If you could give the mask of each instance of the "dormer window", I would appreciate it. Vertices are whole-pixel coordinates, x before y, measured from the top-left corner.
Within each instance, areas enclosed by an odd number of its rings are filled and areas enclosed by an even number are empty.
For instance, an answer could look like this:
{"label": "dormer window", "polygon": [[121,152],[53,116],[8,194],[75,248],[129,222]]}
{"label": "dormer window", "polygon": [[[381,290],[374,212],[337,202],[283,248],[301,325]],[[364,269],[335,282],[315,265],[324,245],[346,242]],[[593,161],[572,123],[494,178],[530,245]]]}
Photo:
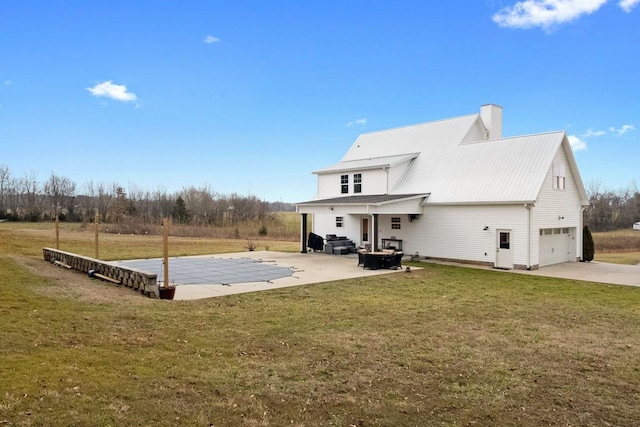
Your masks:
{"label": "dormer window", "polygon": [[565,190],[566,185],[565,164],[557,162],[553,164],[553,189],[561,190]]}
{"label": "dormer window", "polygon": [[354,188],[353,192],[356,193],[361,193],[362,191],[362,174],[358,173],[359,174],[354,174],[353,181],[354,179]]}
{"label": "dormer window", "polygon": [[348,194],[349,180],[349,179],[348,175],[341,175],[341,193],[344,194]]}

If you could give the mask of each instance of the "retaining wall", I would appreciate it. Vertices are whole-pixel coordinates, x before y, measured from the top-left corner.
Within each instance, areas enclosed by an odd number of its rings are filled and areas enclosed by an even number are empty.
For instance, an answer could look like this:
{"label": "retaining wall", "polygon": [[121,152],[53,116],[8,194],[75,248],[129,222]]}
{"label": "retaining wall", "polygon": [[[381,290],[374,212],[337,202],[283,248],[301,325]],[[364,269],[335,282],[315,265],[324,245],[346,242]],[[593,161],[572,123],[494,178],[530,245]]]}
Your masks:
{"label": "retaining wall", "polygon": [[89,270],[93,270],[97,273],[118,281],[120,284],[142,293],[152,298],[159,298],[159,293],[157,281],[157,274],[150,273],[120,266],[116,266],[100,260],[50,248],[43,248],[44,259],[49,262],[59,261],[82,273],[88,274]]}

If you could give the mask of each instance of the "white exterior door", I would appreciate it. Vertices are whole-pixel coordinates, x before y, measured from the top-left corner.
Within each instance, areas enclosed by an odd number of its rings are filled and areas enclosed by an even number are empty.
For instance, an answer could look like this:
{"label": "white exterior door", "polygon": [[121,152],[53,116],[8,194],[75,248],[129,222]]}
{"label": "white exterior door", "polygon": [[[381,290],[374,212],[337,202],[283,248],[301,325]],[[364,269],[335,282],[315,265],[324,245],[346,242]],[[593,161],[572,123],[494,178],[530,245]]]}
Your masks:
{"label": "white exterior door", "polygon": [[571,230],[570,228],[552,228],[548,229],[540,229],[539,252],[539,266],[543,266],[561,263],[571,261],[571,245],[572,241]]}
{"label": "white exterior door", "polygon": [[511,245],[512,245],[511,238],[511,230],[502,230],[498,229],[497,232],[497,250],[495,267],[498,268],[509,269],[513,268],[513,257]]}

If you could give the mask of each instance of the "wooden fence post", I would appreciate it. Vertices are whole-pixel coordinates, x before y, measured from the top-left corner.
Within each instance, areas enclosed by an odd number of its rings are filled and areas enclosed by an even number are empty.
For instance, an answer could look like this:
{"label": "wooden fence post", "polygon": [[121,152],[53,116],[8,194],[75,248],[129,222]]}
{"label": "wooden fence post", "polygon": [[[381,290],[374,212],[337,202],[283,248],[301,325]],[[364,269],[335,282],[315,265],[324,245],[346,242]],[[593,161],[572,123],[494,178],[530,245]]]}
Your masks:
{"label": "wooden fence post", "polygon": [[168,248],[169,218],[163,218],[163,264],[164,268],[163,275],[163,287],[168,289],[169,285],[169,277],[168,254]]}

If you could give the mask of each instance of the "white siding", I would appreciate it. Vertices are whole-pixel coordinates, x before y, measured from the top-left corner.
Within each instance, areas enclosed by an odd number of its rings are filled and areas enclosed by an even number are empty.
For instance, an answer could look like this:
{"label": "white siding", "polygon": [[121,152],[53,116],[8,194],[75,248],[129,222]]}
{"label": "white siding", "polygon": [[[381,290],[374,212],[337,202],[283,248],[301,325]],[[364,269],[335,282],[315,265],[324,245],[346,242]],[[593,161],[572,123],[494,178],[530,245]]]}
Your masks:
{"label": "white siding", "polygon": [[[334,234],[340,236],[345,236],[357,243],[359,242],[360,236],[360,215],[346,215],[336,214],[334,215],[315,215],[312,228],[312,232],[325,238],[327,234]],[[343,227],[336,227],[336,217],[341,216],[343,217]]]}
{"label": "white siding", "polygon": [[486,139],[487,130],[480,121],[475,121],[464,138],[461,143],[467,143],[481,141]]}
{"label": "white siding", "polygon": [[414,198],[408,200],[391,203],[373,207],[371,213],[388,214],[423,214],[423,208],[420,204],[421,198]]}
{"label": "white siding", "polygon": [[[416,229],[411,231],[410,239],[405,246],[409,252],[419,251],[420,255],[432,257],[495,263],[497,244],[496,229],[506,229],[512,232],[511,236],[513,259],[515,265],[528,266],[529,251],[527,246],[528,210],[522,205],[496,205],[494,206],[431,206],[425,207],[424,213],[419,220],[412,222],[411,227],[415,224]],[[484,230],[485,226],[489,226],[488,230]]]}
{"label": "white siding", "polygon": [[[566,155],[562,147],[560,147],[549,167],[539,194],[532,212],[532,240],[536,249],[531,264],[539,264],[539,230],[553,228],[568,228],[573,229],[572,234],[571,260],[581,256],[582,216],[581,202],[575,179],[571,172]],[[553,167],[555,163],[565,164],[566,177],[565,190],[553,189]]]}
{"label": "white siding", "polygon": [[[354,195],[354,173],[361,173],[362,177],[362,192],[357,194],[361,195],[386,194],[387,182],[387,173],[380,169],[378,170],[363,171],[343,173],[339,172],[327,174],[322,174],[318,175],[318,192],[317,197],[322,198],[336,197]],[[348,193],[341,193],[341,176],[347,174],[349,177]]]}

